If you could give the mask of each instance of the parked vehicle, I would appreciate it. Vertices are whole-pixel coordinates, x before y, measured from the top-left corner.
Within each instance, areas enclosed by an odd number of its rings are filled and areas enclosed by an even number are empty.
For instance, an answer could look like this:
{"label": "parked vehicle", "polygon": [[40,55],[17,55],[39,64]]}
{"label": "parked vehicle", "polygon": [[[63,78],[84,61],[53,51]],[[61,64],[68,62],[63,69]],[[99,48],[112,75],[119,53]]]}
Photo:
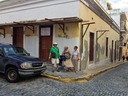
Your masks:
{"label": "parked vehicle", "polygon": [[46,67],[41,59],[34,57],[30,56],[30,54],[25,50],[21,47],[17,47],[10,44],[4,44],[0,43],[0,72],[5,74],[5,77],[7,81],[13,83],[13,82],[17,82],[18,81],[20,77],[26,77],[35,75],[39,75],[40,74],[46,70]]}
{"label": "parked vehicle", "polygon": [[29,54],[24,48],[16,46],[14,46],[16,50],[16,53],[20,55],[30,56],[30,52]]}

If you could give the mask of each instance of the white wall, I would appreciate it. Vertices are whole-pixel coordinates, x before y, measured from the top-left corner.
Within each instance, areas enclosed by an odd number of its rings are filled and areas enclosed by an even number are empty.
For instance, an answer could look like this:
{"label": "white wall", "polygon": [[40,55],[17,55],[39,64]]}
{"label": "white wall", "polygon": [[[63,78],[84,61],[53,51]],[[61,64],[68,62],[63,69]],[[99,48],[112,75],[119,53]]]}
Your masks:
{"label": "white wall", "polygon": [[79,43],[79,38],[73,38],[69,39],[65,38],[57,38],[59,37],[55,38],[54,42],[55,40],[58,44],[58,46],[60,50],[60,54],[62,54],[63,51],[65,46],[68,46],[71,53],[73,52],[74,48],[74,46],[78,46],[78,50],[79,50],[79,46],[80,42]]}
{"label": "white wall", "polygon": [[[22,47],[26,48],[24,49],[28,51],[26,52],[29,52],[32,56],[39,57],[39,39],[38,41],[39,37],[37,36],[29,36],[31,37],[24,36],[24,46]],[[13,43],[11,34],[6,34],[5,37],[5,39],[3,35],[0,35],[0,43],[4,43],[11,44]]]}
{"label": "white wall", "polygon": [[24,48],[28,51],[26,52],[30,53],[31,56],[39,57],[39,26],[35,26],[37,27],[37,31],[35,32],[35,36],[28,36],[24,35]]}
{"label": "white wall", "polygon": [[57,18],[72,17],[78,17],[79,15],[79,0],[51,0],[50,1],[46,2],[48,1],[37,2],[32,4],[23,5],[15,6],[17,5],[13,6],[4,8],[0,8],[0,23],[5,23],[5,22],[7,23],[16,21],[16,22],[20,21],[31,20],[42,20],[46,18],[50,18],[49,19],[53,18]]}
{"label": "white wall", "polygon": [[11,34],[6,34],[5,37],[5,39],[3,35],[0,35],[0,43],[5,43],[12,44],[12,38]]}
{"label": "white wall", "polygon": [[39,57],[39,37],[37,36],[28,36],[30,37],[26,36],[25,35],[24,44],[24,48],[28,51],[26,52],[30,53],[31,56]]}
{"label": "white wall", "polygon": [[[37,36],[29,36],[31,37],[24,36],[24,46],[23,46],[27,52],[31,54],[31,56],[39,57],[39,37]],[[0,35],[0,43],[4,43],[11,44],[13,43],[11,34],[6,34],[5,37],[5,39],[3,35]]]}

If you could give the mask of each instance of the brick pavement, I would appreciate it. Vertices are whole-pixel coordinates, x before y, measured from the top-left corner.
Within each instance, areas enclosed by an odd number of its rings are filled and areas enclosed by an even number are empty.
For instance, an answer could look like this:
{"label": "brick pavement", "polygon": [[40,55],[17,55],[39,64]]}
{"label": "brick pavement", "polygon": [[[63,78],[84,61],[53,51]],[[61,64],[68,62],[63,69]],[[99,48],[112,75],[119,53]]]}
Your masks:
{"label": "brick pavement", "polygon": [[79,83],[75,82],[71,83],[67,83],[59,82],[59,81],[47,78],[42,77],[44,76],[36,77],[31,77],[24,79],[19,82],[15,83],[9,83],[4,79],[4,75],[0,75],[0,96],[128,96],[128,63],[126,62],[127,63],[123,64],[120,66],[113,69],[100,74],[89,81],[90,82],[84,83]]}

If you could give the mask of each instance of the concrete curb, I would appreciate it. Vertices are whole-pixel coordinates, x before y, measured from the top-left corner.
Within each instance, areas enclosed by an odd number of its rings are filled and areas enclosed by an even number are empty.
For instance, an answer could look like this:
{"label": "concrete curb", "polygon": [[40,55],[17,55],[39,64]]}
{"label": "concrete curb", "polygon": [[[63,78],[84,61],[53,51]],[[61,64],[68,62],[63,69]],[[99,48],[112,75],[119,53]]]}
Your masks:
{"label": "concrete curb", "polygon": [[42,76],[50,78],[56,80],[67,83],[74,82],[87,82],[86,78],[82,77],[81,79],[81,77],[77,78],[63,78],[59,76],[56,76],[45,73],[46,74],[42,74]]}
{"label": "concrete curb", "polygon": [[82,77],[87,79],[85,80],[89,80],[88,81],[94,77],[104,72],[117,67],[125,63],[120,63],[120,64],[112,66],[109,67],[101,70],[93,74],[89,74],[87,75],[81,76],[82,79]]}
{"label": "concrete curb", "polygon": [[42,76],[50,78],[56,80],[67,83],[76,82],[86,82],[93,78],[94,77],[106,71],[117,67],[123,64],[125,64],[123,63],[125,62],[121,63],[117,65],[111,66],[102,70],[99,71],[93,74],[88,74],[75,78],[62,78],[62,77],[49,74],[46,73],[42,74]]}

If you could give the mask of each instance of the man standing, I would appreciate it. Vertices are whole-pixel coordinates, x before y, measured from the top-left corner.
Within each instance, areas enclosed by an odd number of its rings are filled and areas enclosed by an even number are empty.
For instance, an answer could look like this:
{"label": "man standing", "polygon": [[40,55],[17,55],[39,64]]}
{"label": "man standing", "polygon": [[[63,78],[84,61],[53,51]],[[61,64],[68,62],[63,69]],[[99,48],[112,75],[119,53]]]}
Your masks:
{"label": "man standing", "polygon": [[51,59],[52,65],[52,71],[53,73],[56,67],[57,72],[59,72],[58,66],[59,62],[59,48],[56,46],[58,45],[56,41],[55,43],[54,41],[53,46],[50,50],[49,59]]}

